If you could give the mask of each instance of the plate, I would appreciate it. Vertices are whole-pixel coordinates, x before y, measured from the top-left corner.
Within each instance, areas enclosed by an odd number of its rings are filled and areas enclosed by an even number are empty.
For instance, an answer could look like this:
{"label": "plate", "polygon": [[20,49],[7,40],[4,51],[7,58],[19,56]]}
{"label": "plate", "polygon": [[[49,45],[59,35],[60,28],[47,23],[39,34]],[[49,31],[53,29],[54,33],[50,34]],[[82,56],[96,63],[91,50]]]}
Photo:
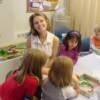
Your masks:
{"label": "plate", "polygon": [[93,94],[96,90],[99,86],[100,88],[100,83],[97,79],[86,74],[84,74],[79,77],[80,82],[80,86],[81,94],[87,97],[90,97],[92,94],[93,96]]}

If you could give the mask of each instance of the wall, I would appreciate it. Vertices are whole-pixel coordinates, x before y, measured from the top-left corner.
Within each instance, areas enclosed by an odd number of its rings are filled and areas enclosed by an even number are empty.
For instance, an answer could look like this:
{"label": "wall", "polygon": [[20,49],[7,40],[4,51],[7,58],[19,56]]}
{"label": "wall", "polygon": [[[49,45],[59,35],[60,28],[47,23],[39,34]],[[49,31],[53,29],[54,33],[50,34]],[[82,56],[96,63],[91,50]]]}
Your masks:
{"label": "wall", "polygon": [[14,42],[20,41],[18,42],[23,41],[25,41],[25,37],[24,36],[26,35],[23,35],[29,31],[28,17],[29,17],[31,13],[27,13],[26,10],[26,1],[28,0],[13,0],[13,6],[14,12],[13,10],[14,18],[14,32],[13,32],[15,40]]}
{"label": "wall", "polygon": [[[18,42],[25,41],[25,38],[23,37],[24,33],[28,32],[29,30],[29,26],[28,19],[31,14],[26,12],[26,0],[2,0],[1,4],[0,5],[0,47],[5,45]],[[100,15],[99,11],[100,7],[100,0],[67,0],[67,3],[68,15],[70,15],[73,23],[73,29],[79,30],[82,34],[83,37],[90,36],[92,33],[93,28],[95,25],[96,24],[100,24]],[[46,12],[46,13],[50,19],[51,19],[53,12]]]}
{"label": "wall", "polygon": [[14,0],[2,0],[2,2],[0,4],[0,45],[2,45],[9,42],[10,40],[11,42],[13,37],[14,39],[13,30],[13,12],[12,1]]}
{"label": "wall", "polygon": [[[28,20],[29,16],[33,13],[29,13],[25,10],[27,9],[26,4],[27,4],[27,0],[2,0],[2,4],[0,4],[0,47],[11,44],[15,44],[14,43],[26,41],[25,36],[24,38],[24,34],[28,32],[29,30],[29,25]],[[50,19],[50,21],[53,13],[53,12],[45,12]]]}
{"label": "wall", "polygon": [[[24,41],[24,38],[20,37],[20,34],[23,34],[28,32],[29,30],[29,16],[33,13],[28,13],[27,10],[26,3],[27,5],[27,0],[20,0],[18,3],[18,0],[14,0],[13,4],[14,12],[14,34],[16,39],[19,39],[20,42],[23,38]],[[47,11],[46,13],[49,18],[51,18],[53,12],[48,13]]]}
{"label": "wall", "polygon": [[90,36],[93,32],[92,33],[93,29],[93,26],[94,28],[95,24],[100,24],[100,15],[99,11],[100,7],[99,4],[100,6],[100,0],[69,0],[70,3],[68,4],[70,4],[69,9],[70,14],[69,12],[70,16],[71,15],[73,22],[73,28],[80,31],[81,32],[83,37],[85,37]]}

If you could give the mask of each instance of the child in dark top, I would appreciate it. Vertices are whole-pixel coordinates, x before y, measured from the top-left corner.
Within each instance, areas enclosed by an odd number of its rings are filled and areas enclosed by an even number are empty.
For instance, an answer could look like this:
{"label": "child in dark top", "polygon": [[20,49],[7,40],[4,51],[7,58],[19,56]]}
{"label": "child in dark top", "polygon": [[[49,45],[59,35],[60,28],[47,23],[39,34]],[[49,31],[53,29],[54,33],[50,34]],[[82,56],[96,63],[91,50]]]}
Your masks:
{"label": "child in dark top", "polygon": [[77,31],[69,31],[64,38],[62,43],[60,44],[59,51],[59,55],[67,56],[71,58],[72,59],[74,64],[75,64],[78,58],[80,52],[81,40],[81,34]]}
{"label": "child in dark top", "polygon": [[24,97],[27,96],[31,99],[29,100],[32,100],[37,90],[37,88],[41,82],[42,78],[41,71],[42,66],[44,65],[47,59],[47,55],[43,52],[37,49],[28,49],[23,58],[22,64],[21,65],[18,70],[14,71],[11,75],[9,75],[7,79],[4,83],[0,85],[0,96],[1,100],[24,100]]}

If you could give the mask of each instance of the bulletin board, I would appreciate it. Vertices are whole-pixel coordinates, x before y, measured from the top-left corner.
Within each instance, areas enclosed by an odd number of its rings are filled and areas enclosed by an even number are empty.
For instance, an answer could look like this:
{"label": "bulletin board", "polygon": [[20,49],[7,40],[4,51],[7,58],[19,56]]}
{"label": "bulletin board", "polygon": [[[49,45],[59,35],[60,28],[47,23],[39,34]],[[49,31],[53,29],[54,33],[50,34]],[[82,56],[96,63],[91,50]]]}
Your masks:
{"label": "bulletin board", "polygon": [[27,0],[27,12],[31,12],[44,11],[54,11],[56,6],[58,2],[58,0]]}

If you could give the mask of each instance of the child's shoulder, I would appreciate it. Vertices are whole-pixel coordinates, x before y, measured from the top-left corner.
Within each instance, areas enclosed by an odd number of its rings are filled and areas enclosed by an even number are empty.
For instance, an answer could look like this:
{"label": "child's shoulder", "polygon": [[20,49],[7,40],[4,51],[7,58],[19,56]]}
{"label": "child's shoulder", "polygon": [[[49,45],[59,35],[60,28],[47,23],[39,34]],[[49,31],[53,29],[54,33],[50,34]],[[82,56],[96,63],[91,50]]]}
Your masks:
{"label": "child's shoulder", "polygon": [[60,43],[59,48],[60,51],[65,51],[66,47],[63,43]]}
{"label": "child's shoulder", "polygon": [[25,82],[28,83],[39,84],[39,78],[35,76],[31,75],[27,74],[29,75],[26,75]]}
{"label": "child's shoulder", "polygon": [[60,43],[60,48],[65,48],[65,45],[62,43]]}

